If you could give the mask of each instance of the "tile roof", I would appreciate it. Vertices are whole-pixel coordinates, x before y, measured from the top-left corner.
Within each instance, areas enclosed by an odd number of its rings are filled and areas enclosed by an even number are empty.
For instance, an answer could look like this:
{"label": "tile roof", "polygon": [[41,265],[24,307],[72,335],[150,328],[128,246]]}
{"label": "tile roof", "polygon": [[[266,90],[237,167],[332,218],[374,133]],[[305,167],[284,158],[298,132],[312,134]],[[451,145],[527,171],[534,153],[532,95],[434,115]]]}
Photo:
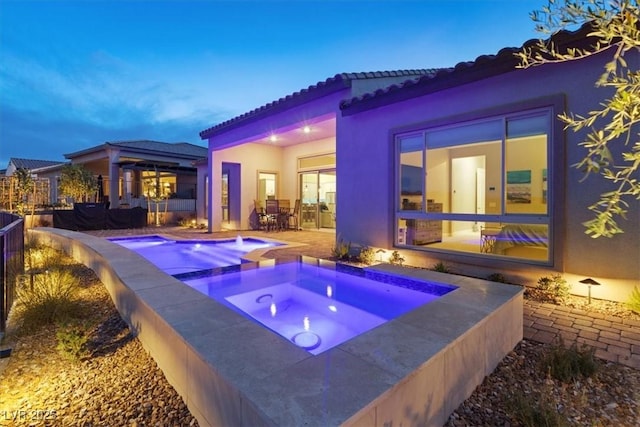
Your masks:
{"label": "tile roof", "polygon": [[207,156],[208,150],[206,147],[184,142],[175,143],[171,143],[148,140],[127,140],[123,141],[108,141],[103,144],[99,145],[75,152],[63,155],[69,159],[90,153],[102,151],[111,146],[119,147],[131,151],[142,153],[160,153],[165,155],[191,158],[195,159]]}
{"label": "tile roof", "polygon": [[205,147],[185,142],[171,143],[147,140],[137,140],[133,141],[119,141],[107,142],[106,144],[129,148],[130,149],[138,149],[148,151],[154,151],[172,154],[199,157],[206,157],[208,153],[207,147]]}
{"label": "tile roof", "polygon": [[[515,71],[520,62],[516,54],[524,48],[534,48],[538,40],[533,39],[526,42],[520,47],[503,48],[497,54],[479,56],[473,61],[459,63],[454,67],[446,69],[441,69],[434,73],[424,75],[416,79],[409,80],[354,97],[340,103],[340,108],[345,116],[385,105],[421,96],[509,72]],[[593,40],[588,35],[591,31],[591,27],[588,23],[574,31],[560,31],[552,37],[553,42],[561,49],[568,47],[587,47]]]}
{"label": "tile roof", "polygon": [[409,80],[418,78],[425,75],[431,75],[437,72],[437,69],[416,69],[412,70],[399,70],[349,73],[341,73],[296,92],[243,114],[204,130],[200,132],[201,139],[206,139],[221,130],[225,130],[245,124],[248,120],[256,119],[297,106],[341,90],[351,87],[353,80],[396,79]]}
{"label": "tile roof", "polygon": [[9,164],[11,163],[18,169],[26,169],[30,171],[46,167],[60,165],[64,163],[59,161],[39,160],[34,159],[14,158],[10,158]]}

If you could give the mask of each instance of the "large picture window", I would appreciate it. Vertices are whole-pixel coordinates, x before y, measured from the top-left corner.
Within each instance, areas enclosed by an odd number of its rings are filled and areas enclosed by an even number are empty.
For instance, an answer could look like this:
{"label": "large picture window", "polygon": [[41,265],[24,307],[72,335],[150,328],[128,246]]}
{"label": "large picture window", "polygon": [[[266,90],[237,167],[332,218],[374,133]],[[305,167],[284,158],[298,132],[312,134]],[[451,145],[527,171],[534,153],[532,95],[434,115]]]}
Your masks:
{"label": "large picture window", "polygon": [[427,128],[396,136],[398,181],[396,186],[399,202],[396,213],[398,245],[445,251],[460,251],[480,254],[486,256],[514,257],[543,262],[549,262],[549,191],[553,176],[549,173],[548,160],[552,111],[545,109],[438,127]]}

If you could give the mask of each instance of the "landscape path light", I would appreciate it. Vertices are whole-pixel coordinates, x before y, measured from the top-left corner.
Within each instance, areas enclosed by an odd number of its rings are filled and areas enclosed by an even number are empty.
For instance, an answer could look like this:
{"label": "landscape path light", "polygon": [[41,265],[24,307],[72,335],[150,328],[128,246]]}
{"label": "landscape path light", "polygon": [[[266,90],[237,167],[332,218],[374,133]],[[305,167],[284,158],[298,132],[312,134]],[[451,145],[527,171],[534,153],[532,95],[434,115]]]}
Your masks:
{"label": "landscape path light", "polygon": [[582,283],[588,285],[588,304],[591,304],[591,290],[592,286],[600,286],[601,284],[595,280],[591,278],[587,278],[579,281]]}

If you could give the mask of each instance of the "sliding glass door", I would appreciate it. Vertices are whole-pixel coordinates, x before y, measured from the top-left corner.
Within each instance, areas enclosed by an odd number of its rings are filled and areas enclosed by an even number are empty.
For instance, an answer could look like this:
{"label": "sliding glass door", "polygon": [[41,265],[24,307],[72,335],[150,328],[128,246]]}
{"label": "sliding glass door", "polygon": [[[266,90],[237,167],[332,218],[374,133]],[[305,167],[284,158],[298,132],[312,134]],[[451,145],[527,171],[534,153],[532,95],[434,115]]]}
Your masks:
{"label": "sliding glass door", "polygon": [[301,201],[300,220],[300,224],[302,228],[313,229],[324,228],[335,229],[336,201],[336,175],[335,168],[331,170],[313,171],[304,172],[299,174],[300,180],[300,197]]}

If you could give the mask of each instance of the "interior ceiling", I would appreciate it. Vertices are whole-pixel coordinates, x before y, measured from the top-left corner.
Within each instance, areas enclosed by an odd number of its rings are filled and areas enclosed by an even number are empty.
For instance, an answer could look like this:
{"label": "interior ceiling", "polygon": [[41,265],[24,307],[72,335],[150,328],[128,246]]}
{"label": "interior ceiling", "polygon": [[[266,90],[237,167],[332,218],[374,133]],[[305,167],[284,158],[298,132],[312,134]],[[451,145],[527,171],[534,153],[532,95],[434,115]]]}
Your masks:
{"label": "interior ceiling", "polygon": [[336,132],[336,122],[335,118],[332,118],[307,124],[309,127],[309,132],[305,134],[304,129],[305,123],[301,122],[299,126],[285,131],[275,130],[272,135],[275,135],[276,140],[272,141],[270,135],[254,142],[262,144],[273,145],[283,147],[290,146],[311,141],[329,138],[335,138]]}

